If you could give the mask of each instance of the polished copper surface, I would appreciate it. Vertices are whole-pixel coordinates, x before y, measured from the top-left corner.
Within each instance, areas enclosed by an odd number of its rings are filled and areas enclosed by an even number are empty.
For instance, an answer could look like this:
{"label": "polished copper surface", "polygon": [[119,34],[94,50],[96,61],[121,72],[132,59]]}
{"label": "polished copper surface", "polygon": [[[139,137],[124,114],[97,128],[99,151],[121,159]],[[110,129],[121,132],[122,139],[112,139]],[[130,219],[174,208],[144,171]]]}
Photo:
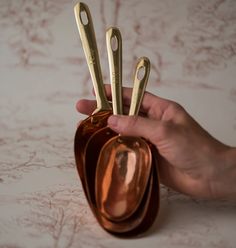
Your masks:
{"label": "polished copper surface", "polygon": [[120,221],[127,218],[133,214],[139,206],[142,199],[148,183],[150,175],[152,159],[150,150],[147,144],[144,140],[126,136],[119,136],[111,139],[107,142],[101,151],[98,161],[99,169],[97,170],[95,187],[96,191],[96,201],[98,209],[105,217],[114,221]]}
{"label": "polished copper surface", "polygon": [[85,163],[84,159],[85,149],[87,143],[92,134],[104,127],[107,126],[107,120],[111,113],[110,111],[100,111],[102,112],[98,112],[82,121],[77,128],[74,140],[74,152],[76,163],[77,168],[82,184],[87,197],[86,183],[85,172]]}
{"label": "polished copper surface", "polygon": [[95,190],[95,178],[96,172],[97,162],[100,152],[101,149],[104,143],[105,143],[111,138],[118,135],[116,133],[107,127],[103,127],[105,128],[102,128],[98,131],[92,134],[87,143],[85,147],[84,157],[83,158],[84,163],[83,164],[84,171],[84,176],[86,180],[86,186],[87,196],[89,199],[90,203],[97,205],[96,204],[95,199],[90,197],[90,196]]}
{"label": "polished copper surface", "polygon": [[[145,192],[139,206],[136,210],[131,216],[124,220],[120,221],[113,221],[109,219],[102,215],[97,207],[95,196],[94,183],[96,170],[96,166],[87,166],[88,176],[88,190],[90,193],[90,207],[98,221],[101,226],[107,231],[115,235],[124,237],[129,236],[137,235],[147,230],[153,223],[158,212],[159,206],[159,181],[158,176],[156,156],[156,152],[152,152],[152,157],[153,165],[150,172],[150,178],[147,185]],[[90,162],[93,163],[93,158],[96,159],[95,154],[97,157],[96,150],[92,150],[96,153],[92,155],[87,149],[88,153],[86,157],[87,159],[90,158]],[[104,128],[98,132],[101,136],[102,140],[106,131],[106,128]],[[98,141],[97,146],[99,143],[99,137],[98,135],[96,141]],[[91,145],[90,147],[91,151],[92,149]]]}

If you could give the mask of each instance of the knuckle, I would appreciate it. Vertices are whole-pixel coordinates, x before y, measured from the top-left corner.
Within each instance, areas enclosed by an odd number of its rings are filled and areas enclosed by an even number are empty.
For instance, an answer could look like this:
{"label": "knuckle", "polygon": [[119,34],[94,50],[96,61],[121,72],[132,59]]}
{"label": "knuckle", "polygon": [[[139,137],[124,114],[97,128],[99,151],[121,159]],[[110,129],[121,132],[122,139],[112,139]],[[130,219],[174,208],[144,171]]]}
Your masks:
{"label": "knuckle", "polygon": [[185,119],[186,115],[186,112],[184,108],[179,104],[175,102],[171,102],[169,105],[165,115],[165,118],[164,118],[166,121],[171,120],[177,123],[177,122],[181,122]]}
{"label": "knuckle", "polygon": [[170,111],[174,112],[172,113],[174,114],[182,112],[184,109],[181,105],[175,102],[171,102],[169,106]]}

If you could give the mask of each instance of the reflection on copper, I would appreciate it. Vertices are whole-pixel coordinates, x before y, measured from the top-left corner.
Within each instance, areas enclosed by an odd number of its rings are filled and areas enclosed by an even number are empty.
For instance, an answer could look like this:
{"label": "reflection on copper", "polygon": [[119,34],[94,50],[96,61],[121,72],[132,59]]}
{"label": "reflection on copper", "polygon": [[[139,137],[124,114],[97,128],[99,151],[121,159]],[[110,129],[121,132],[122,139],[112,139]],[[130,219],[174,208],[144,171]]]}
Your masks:
{"label": "reflection on copper", "polygon": [[[120,221],[112,221],[108,219],[101,215],[99,211],[96,207],[96,205],[91,205],[91,207],[94,211],[96,217],[101,226],[107,231],[115,235],[123,237],[127,237],[140,234],[146,231],[154,222],[159,209],[160,196],[159,192],[160,188],[159,182],[157,162],[157,151],[153,145],[149,144],[149,146],[152,152],[152,165],[150,173],[150,178],[147,185],[144,195],[136,211],[128,218],[124,220]],[[91,198],[94,199],[95,197],[94,191],[90,187],[91,193]],[[97,168],[91,168],[93,170]]]}
{"label": "reflection on copper", "polygon": [[116,221],[126,219],[134,213],[138,207],[142,199],[149,180],[152,160],[150,150],[146,142],[142,138],[124,136],[122,137],[115,137],[109,140],[103,147],[100,153],[97,165],[96,181],[95,185],[96,193],[96,203],[99,210],[107,218]]}
{"label": "reflection on copper", "polygon": [[74,151],[77,168],[82,184],[83,188],[85,188],[85,182],[86,180],[84,174],[84,158],[85,148],[88,141],[92,134],[99,130],[107,125],[107,121],[108,117],[112,114],[108,111],[100,111],[95,114],[91,116],[90,116],[81,122],[76,131],[74,142]]}
{"label": "reflection on copper", "polygon": [[104,127],[99,130],[91,135],[85,147],[85,151],[83,155],[83,162],[84,160],[83,166],[84,170],[84,174],[86,181],[86,188],[88,193],[87,193],[89,200],[90,203],[96,205],[95,201],[96,200],[90,197],[91,189],[95,192],[95,184],[96,166],[100,151],[103,145],[104,144],[111,138],[112,138],[118,134],[116,133],[107,127]]}
{"label": "reflection on copper", "polygon": [[[101,150],[104,144],[104,142],[119,136],[115,132],[111,130],[107,127],[105,127],[96,132],[92,135],[87,143],[85,150],[84,162],[84,173],[86,184],[85,192],[91,209],[99,224],[107,231],[115,235],[124,236],[131,236],[136,235],[145,231],[151,226],[154,221],[159,208],[159,184],[156,160],[154,155],[157,155],[156,151],[151,153],[152,157],[152,164],[150,173],[150,177],[146,186],[144,194],[138,207],[134,213],[129,217],[123,220],[114,221],[107,218],[102,214],[97,206],[96,199],[96,191],[95,180],[97,167],[97,163],[99,156]],[[149,144],[150,148],[152,146]]]}

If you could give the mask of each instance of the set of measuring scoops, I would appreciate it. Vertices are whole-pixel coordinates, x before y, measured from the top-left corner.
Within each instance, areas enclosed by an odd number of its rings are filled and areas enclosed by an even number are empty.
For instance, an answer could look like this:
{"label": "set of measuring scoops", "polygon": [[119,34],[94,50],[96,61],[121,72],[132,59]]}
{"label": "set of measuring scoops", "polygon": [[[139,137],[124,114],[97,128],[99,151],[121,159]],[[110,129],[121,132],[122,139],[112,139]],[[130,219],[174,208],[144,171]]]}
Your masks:
{"label": "set of measuring scoops", "polygon": [[[112,114],[123,114],[122,93],[122,40],[120,32],[117,28],[112,27],[107,30],[106,35],[106,39],[110,73],[110,77],[112,96],[112,107],[106,97],[101,70],[95,34],[91,16],[88,6],[83,3],[78,3],[74,8],[76,21],[78,26],[83,48],[91,76],[95,93],[97,103],[97,107],[91,116],[82,121],[78,127],[75,135],[74,146],[75,157],[77,168],[86,197],[91,209],[99,224],[108,232],[118,236],[133,236],[144,232],[152,225],[156,217],[159,207],[159,182],[157,164],[157,152],[154,146],[143,138],[139,137],[124,136],[113,131],[107,126],[107,119]],[[130,106],[129,115],[138,115],[148,79],[150,71],[150,63],[148,58],[143,57],[138,60],[135,70],[134,77],[134,82]]]}

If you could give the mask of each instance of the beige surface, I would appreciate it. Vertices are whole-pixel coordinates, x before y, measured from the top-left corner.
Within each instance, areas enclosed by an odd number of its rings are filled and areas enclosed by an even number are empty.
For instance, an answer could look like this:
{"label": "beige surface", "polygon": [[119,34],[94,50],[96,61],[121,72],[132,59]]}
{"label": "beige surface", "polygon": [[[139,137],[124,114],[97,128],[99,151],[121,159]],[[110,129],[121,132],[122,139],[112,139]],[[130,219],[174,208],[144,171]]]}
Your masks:
{"label": "beige surface", "polygon": [[[90,93],[92,86],[82,50],[73,14],[74,1],[57,0],[0,0],[0,230],[0,247],[137,247],[191,247],[228,248],[235,247],[236,206],[232,203],[195,200],[162,188],[161,197],[161,210],[159,218],[149,232],[142,238],[122,240],[113,237],[106,233],[98,226],[87,205],[75,167],[73,152],[73,138],[78,120],[86,117],[77,114],[74,107],[77,100],[82,97],[93,97]],[[91,0],[85,2],[89,4],[94,20],[103,68],[104,79],[108,80],[108,68],[104,34],[107,27],[114,25],[119,27],[123,35],[124,59],[124,82],[131,82],[132,68],[137,57],[145,55],[151,59],[152,69],[148,89],[152,92],[179,102],[215,137],[230,145],[236,145],[236,0],[209,0],[150,1],[133,0],[125,1]]]}

